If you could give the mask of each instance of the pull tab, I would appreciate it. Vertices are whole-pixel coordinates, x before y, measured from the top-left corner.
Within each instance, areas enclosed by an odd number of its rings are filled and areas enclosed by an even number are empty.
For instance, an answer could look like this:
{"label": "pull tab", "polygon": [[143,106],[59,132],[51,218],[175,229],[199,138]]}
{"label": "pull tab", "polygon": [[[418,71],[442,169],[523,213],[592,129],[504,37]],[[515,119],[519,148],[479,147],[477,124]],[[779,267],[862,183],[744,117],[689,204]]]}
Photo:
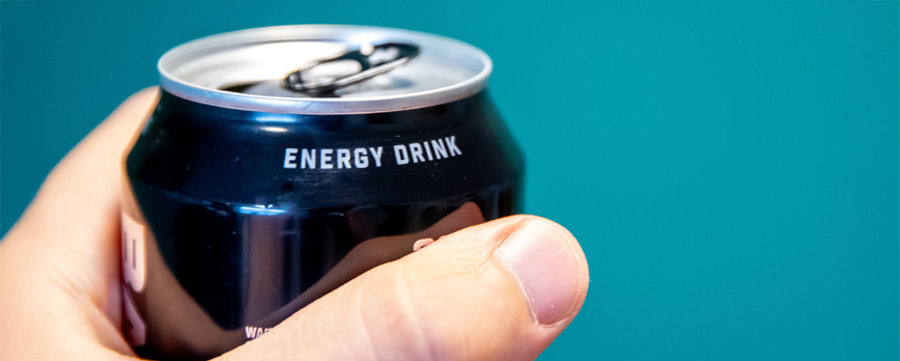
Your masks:
{"label": "pull tab", "polygon": [[411,44],[397,43],[385,43],[380,45],[364,44],[357,50],[349,51],[336,57],[315,62],[288,75],[282,82],[283,87],[290,90],[315,94],[328,93],[338,89],[379,75],[400,67],[419,54],[419,47]]}

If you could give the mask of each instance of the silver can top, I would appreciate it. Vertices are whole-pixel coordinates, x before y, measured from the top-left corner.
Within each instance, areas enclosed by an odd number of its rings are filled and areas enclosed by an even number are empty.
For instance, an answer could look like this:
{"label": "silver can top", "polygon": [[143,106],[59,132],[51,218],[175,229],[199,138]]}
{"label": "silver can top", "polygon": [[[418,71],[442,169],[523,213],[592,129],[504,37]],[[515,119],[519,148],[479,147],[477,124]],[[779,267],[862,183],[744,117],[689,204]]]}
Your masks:
{"label": "silver can top", "polygon": [[292,25],[243,30],[205,37],[178,46],[163,55],[158,64],[161,80],[161,87],[177,96],[200,103],[235,109],[280,113],[311,114],[345,114],[387,112],[438,105],[471,96],[484,88],[492,68],[491,60],[485,53],[471,45],[444,37],[406,30],[363,26],[329,25]]}

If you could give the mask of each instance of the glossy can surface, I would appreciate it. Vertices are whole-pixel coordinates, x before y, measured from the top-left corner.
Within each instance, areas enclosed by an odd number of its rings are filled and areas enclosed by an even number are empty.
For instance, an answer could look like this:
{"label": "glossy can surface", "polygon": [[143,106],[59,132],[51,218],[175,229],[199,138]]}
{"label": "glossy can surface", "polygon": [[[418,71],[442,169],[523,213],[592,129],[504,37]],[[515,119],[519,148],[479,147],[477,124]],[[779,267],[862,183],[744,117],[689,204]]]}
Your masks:
{"label": "glossy can surface", "polygon": [[[452,96],[429,94],[431,100],[415,99],[401,107],[402,99],[420,97],[422,89],[380,98],[369,95],[356,102],[350,93],[327,98],[333,103],[312,105],[316,110],[305,114],[289,104],[292,98],[278,98],[288,108],[273,108],[264,96],[228,92],[227,97],[262,97],[236,106],[216,94],[202,99],[178,86],[166,87],[165,74],[159,103],[125,159],[125,196],[123,200],[123,256],[125,329],[136,351],[144,357],[175,359],[202,359],[212,357],[259,336],[292,313],[368,269],[411,253],[415,240],[443,235],[463,227],[514,213],[521,208],[523,159],[482,84]],[[416,46],[430,40],[428,36],[414,32]],[[320,98],[299,96],[297,102],[317,102]],[[290,27],[302,34],[303,27]],[[339,33],[342,27],[328,27]],[[351,27],[358,32],[369,28]]]}

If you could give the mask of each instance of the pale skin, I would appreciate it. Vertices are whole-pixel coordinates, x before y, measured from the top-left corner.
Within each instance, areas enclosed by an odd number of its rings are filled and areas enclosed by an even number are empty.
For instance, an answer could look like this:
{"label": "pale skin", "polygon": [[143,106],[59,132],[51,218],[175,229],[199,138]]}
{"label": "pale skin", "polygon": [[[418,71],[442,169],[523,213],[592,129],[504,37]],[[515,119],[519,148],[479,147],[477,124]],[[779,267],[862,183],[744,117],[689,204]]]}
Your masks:
{"label": "pale skin", "polygon": [[[567,327],[583,305],[588,286],[588,266],[584,255],[574,236],[557,224],[535,216],[513,216],[467,228],[434,240],[421,240],[416,252],[366,272],[290,316],[270,332],[217,358],[228,360],[533,360]],[[115,360],[136,359],[121,332],[119,226],[122,155],[157,100],[157,89],[150,88],[133,95],[82,141],[52,170],[28,209],[0,243],[0,358],[7,360]]]}

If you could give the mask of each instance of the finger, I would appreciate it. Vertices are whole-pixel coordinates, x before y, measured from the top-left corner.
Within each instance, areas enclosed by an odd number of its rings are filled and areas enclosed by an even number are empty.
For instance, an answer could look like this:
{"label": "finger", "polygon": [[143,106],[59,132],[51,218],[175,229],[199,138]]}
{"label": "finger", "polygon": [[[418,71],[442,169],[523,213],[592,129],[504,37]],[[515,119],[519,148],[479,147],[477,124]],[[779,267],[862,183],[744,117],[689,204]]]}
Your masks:
{"label": "finger", "polygon": [[545,219],[529,216],[515,216],[464,229],[446,236],[408,256],[373,269],[302,309],[264,335],[222,356],[222,360],[275,359],[344,360],[529,360],[535,358],[571,321],[583,303],[588,285],[588,268],[583,252],[575,239],[562,227]]}
{"label": "finger", "polygon": [[[3,348],[14,354],[18,351],[45,353],[64,350],[72,354],[90,354],[90,350],[106,352],[98,344],[128,353],[128,349],[118,332],[120,312],[118,258],[118,208],[122,154],[155,102],[157,89],[150,88],[133,95],[85,138],[58,164],[47,178],[30,206],[0,244],[0,280],[3,284],[2,305],[19,311],[15,313],[4,313],[0,328],[3,334]],[[50,339],[55,335],[60,341],[56,347],[36,350],[21,349],[16,346],[31,344],[27,340]]]}
{"label": "finger", "polygon": [[134,136],[138,127],[146,118],[156,101],[157,88],[148,88],[133,95],[120,105],[113,113],[78,144],[54,169],[47,178],[33,201],[4,243],[17,244],[22,237],[23,247],[41,248],[53,250],[61,259],[54,259],[45,253],[26,252],[41,256],[36,262],[53,262],[55,268],[66,274],[64,280],[77,290],[86,292],[107,313],[116,313],[119,307],[116,299],[107,299],[107,295],[118,294],[109,290],[117,286],[118,274],[117,258],[118,248],[119,197],[121,185],[121,168],[123,152]]}

